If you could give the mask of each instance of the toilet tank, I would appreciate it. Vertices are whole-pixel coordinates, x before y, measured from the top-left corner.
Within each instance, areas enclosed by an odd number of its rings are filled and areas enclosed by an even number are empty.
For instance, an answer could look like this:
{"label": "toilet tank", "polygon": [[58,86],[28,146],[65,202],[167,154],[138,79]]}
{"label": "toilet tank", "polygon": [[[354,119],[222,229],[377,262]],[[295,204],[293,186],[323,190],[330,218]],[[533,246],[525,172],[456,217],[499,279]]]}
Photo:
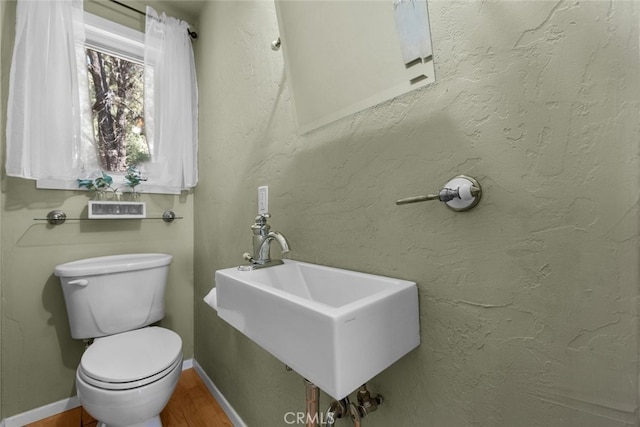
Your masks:
{"label": "toilet tank", "polygon": [[173,256],[167,254],[151,253],[141,253],[89,258],[58,265],[53,273],[60,278],[67,311],[72,337],[78,339],[95,338],[141,328],[164,318],[164,296],[168,271]]}

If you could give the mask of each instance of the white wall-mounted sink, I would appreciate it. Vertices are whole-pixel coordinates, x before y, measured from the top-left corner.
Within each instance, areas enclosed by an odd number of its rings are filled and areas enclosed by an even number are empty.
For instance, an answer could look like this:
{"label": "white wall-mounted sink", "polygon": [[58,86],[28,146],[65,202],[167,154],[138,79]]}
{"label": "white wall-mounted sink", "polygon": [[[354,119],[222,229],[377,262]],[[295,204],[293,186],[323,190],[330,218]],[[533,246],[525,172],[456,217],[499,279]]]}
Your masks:
{"label": "white wall-mounted sink", "polygon": [[251,271],[241,271],[236,268],[218,270],[215,274],[214,302],[219,316],[294,370],[336,399],[342,399],[420,344],[417,286],[413,282],[289,260],[285,260],[285,264]]}

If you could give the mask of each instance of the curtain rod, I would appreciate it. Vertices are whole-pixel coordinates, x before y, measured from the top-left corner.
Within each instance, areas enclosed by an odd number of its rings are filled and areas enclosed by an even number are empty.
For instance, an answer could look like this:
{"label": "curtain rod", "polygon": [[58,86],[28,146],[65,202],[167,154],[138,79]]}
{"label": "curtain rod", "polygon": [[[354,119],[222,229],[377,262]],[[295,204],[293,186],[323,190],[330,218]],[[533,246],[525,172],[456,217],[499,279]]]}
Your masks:
{"label": "curtain rod", "polygon": [[[127,9],[135,12],[141,15],[146,16],[146,13],[126,4],[121,2],[117,0],[109,0],[109,1]],[[194,31],[192,31],[188,28],[187,27],[187,31],[189,35],[192,39],[196,39],[198,38],[198,34]]]}

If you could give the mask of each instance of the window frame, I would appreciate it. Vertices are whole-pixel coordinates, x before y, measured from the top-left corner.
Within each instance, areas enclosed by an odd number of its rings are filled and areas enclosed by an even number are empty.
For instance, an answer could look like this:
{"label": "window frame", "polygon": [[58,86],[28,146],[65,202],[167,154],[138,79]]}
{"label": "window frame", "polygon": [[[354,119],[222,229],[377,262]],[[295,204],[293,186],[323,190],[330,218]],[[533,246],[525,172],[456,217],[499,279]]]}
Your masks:
{"label": "window frame", "polygon": [[[118,56],[130,61],[144,64],[145,34],[136,30],[84,11],[85,41],[85,46]],[[77,180],[47,179],[37,179],[35,188],[42,189],[49,189],[87,191],[78,186]],[[153,184],[147,181],[142,183],[137,187],[137,191],[144,193],[171,194],[180,194],[180,192],[162,185]],[[114,179],[114,187],[123,188],[127,185],[124,177],[127,173],[107,172]]]}

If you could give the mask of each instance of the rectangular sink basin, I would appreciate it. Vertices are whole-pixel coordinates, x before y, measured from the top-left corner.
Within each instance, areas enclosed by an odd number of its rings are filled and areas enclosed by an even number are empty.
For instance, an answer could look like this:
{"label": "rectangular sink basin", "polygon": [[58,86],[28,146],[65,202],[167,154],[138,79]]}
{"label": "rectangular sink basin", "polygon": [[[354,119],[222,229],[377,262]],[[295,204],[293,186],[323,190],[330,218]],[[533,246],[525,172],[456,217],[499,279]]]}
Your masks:
{"label": "rectangular sink basin", "polygon": [[295,261],[286,260],[282,265],[242,272],[236,267],[216,271],[214,292],[219,316],[270,353],[334,398],[341,400],[420,344],[417,286],[413,282]]}

